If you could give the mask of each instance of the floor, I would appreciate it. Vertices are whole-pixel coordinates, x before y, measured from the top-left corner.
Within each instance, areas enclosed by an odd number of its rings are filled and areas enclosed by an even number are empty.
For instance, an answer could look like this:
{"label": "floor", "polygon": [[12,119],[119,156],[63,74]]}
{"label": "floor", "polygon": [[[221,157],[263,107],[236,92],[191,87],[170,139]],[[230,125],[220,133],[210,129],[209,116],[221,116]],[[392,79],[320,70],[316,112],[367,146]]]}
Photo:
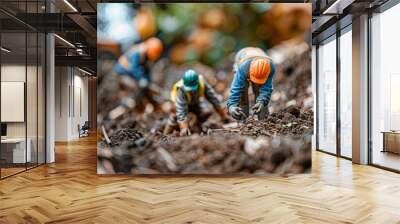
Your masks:
{"label": "floor", "polygon": [[27,169],[31,169],[38,165],[34,164],[29,164],[28,162],[27,167],[26,169],[24,164],[20,165],[17,165],[20,167],[13,167],[1,168],[1,178],[5,178],[12,175],[25,171]]}
{"label": "floor", "polygon": [[21,168],[1,168],[1,176],[2,178],[5,177],[15,174],[19,172],[21,172],[25,170],[25,167]]}
{"label": "floor", "polygon": [[57,163],[43,166],[0,181],[0,223],[178,223],[386,223],[400,223],[400,175],[368,166],[352,165],[350,161],[338,158],[319,152],[313,152],[313,174],[296,175],[285,177],[270,176],[256,177],[149,177],[115,176],[97,176],[96,171],[96,144],[94,136],[66,144],[57,144]]}

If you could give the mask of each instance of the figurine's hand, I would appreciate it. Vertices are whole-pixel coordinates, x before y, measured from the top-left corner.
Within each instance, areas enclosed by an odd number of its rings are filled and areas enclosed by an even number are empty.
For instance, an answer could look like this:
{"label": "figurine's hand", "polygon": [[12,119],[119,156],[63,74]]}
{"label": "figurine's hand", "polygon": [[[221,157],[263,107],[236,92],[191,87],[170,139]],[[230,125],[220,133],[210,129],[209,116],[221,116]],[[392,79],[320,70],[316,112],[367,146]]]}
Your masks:
{"label": "figurine's hand", "polygon": [[237,106],[231,106],[229,109],[229,114],[236,120],[241,120],[243,117],[244,113],[242,109],[243,108],[241,108]]}
{"label": "figurine's hand", "polygon": [[263,108],[264,106],[262,102],[257,102],[251,109],[252,113],[255,114],[259,114]]}

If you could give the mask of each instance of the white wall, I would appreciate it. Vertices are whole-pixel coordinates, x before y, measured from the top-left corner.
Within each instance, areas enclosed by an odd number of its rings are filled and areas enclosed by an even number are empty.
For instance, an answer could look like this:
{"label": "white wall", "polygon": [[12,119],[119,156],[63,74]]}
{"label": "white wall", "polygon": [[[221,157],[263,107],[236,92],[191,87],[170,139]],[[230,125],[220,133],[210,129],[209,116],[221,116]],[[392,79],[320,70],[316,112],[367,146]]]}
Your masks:
{"label": "white wall", "polygon": [[[27,99],[27,104],[28,138],[30,133],[36,133],[37,113],[36,115],[37,100],[36,85],[37,79],[32,77],[32,73],[36,78],[36,66],[29,66],[13,64],[6,65],[1,65],[1,81],[11,81],[26,82],[25,77],[27,71],[28,73]],[[8,137],[25,137],[25,122],[7,122],[7,133]],[[7,108],[2,108],[2,110],[7,110]]]}
{"label": "white wall", "polygon": [[83,125],[85,121],[88,121],[88,78],[80,75],[83,75],[79,71],[78,75],[76,74],[77,70],[75,70],[74,81],[73,85],[74,87],[74,93],[73,91],[74,96],[72,96],[74,100],[74,108],[72,108],[73,113],[72,126],[72,134],[73,136],[77,136],[79,135],[78,130],[77,128],[78,124]]}
{"label": "white wall", "polygon": [[68,89],[70,83],[68,73],[68,67],[56,67],[55,70],[55,141],[64,141],[68,140],[68,116],[69,118],[68,109],[69,105],[68,104],[69,97],[68,94],[69,90]]}
{"label": "white wall", "polygon": [[[3,64],[1,67],[1,81],[24,82],[26,85],[26,108],[25,104],[21,109],[22,114],[26,112],[27,118],[24,122],[7,122],[7,137],[12,138],[25,138],[25,134],[29,140],[32,153],[33,162],[36,162],[36,158],[38,158],[40,163],[44,163],[44,159],[45,141],[44,136],[45,132],[44,128],[45,124],[44,115],[44,86],[42,69],[41,66],[33,66],[29,65],[27,66],[19,64]],[[1,109],[3,112],[12,113],[12,108],[2,107]]]}
{"label": "white wall", "polygon": [[[18,81],[25,82],[25,79],[26,69],[25,65],[2,65],[1,68],[1,81]],[[25,123],[23,122],[10,122],[12,123],[7,123],[7,136],[10,137],[25,137]],[[1,110],[6,110],[6,108],[1,108]]]}
{"label": "white wall", "polygon": [[56,67],[56,76],[55,107],[55,123],[56,127],[55,138],[56,141],[67,141],[76,139],[79,137],[78,128],[78,124],[83,125],[85,121],[88,121],[88,78],[81,72],[78,69],[70,67]]}

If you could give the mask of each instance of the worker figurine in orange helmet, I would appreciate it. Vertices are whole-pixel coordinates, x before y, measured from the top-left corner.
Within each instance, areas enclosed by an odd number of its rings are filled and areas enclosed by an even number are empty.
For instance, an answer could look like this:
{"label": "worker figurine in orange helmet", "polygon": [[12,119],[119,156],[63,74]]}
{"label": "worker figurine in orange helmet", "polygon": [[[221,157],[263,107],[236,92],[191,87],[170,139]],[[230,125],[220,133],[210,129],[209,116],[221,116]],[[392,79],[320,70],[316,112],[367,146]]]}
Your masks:
{"label": "worker figurine in orange helmet", "polygon": [[161,56],[163,49],[162,42],[157,38],[153,37],[139,44],[133,46],[119,58],[118,63],[115,65],[114,70],[117,73],[121,75],[125,75],[129,76],[135,80],[139,89],[138,94],[139,94],[138,98],[143,99],[141,98],[146,97],[151,104],[157,105],[156,101],[153,98],[150,89],[151,78],[149,66],[149,62],[154,62]]}
{"label": "worker figurine in orange helmet", "polygon": [[[227,106],[229,113],[234,119],[239,120],[247,118],[250,114],[255,115],[261,120],[268,116],[268,106],[273,90],[273,80],[275,71],[275,67],[273,62],[261,48],[247,47],[240,50],[235,56],[234,69],[233,67],[234,74],[234,78],[231,85],[230,94],[227,101]],[[250,85],[255,96],[255,105],[249,108],[248,90]]]}
{"label": "worker figurine in orange helmet", "polygon": [[164,130],[164,134],[170,134],[178,125],[179,127],[181,136],[191,135],[191,133],[187,116],[189,112],[196,114],[199,122],[203,122],[211,115],[205,113],[200,106],[202,97],[208,100],[213,106],[224,122],[228,122],[229,118],[222,105],[221,101],[219,100],[215,91],[206,81],[203,77],[193,70],[190,69],[185,71],[182,78],[173,85],[171,92],[171,99],[175,104],[175,112],[170,117],[166,127]]}

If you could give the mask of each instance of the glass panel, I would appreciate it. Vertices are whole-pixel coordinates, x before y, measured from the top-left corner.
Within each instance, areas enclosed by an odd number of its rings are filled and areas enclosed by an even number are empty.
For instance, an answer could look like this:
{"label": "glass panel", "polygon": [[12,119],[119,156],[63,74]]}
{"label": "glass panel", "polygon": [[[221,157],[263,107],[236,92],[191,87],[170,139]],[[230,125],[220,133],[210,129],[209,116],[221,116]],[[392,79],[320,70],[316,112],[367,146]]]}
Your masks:
{"label": "glass panel", "polygon": [[[31,151],[30,157],[31,156],[30,160],[27,164],[28,169],[29,168],[37,166],[38,154],[38,143],[37,139],[38,125],[38,118],[37,120],[38,112],[38,107],[37,109],[38,99],[37,101],[38,96],[37,92],[38,88],[38,76],[38,35],[36,30],[32,30],[28,29],[27,32],[27,78],[26,82],[27,90],[26,98],[27,122],[27,139],[28,147],[27,149]],[[36,0],[31,2],[27,2],[26,13],[38,13],[38,5]],[[32,20],[37,20],[38,16],[33,16]],[[36,22],[38,21],[31,21]]]}
{"label": "glass panel", "polygon": [[38,66],[38,163],[41,164],[45,163],[45,68],[45,56],[46,58],[45,49],[45,35],[40,33],[38,36],[39,39],[38,44],[38,57],[39,61]]}
{"label": "glass panel", "polygon": [[[1,83],[2,103],[0,109],[2,113],[2,144],[0,144],[0,177],[4,177],[24,170],[28,167],[32,167],[45,162],[45,76],[44,72],[45,58],[45,35],[31,29],[23,23],[10,17],[5,14],[0,12],[1,49]],[[45,10],[45,0],[37,1],[27,1],[23,0],[15,1],[0,1],[0,7],[16,15],[16,17],[25,18],[25,12],[30,13],[43,13]],[[39,17],[31,17],[35,19]]]}
{"label": "glass panel", "polygon": [[[317,104],[316,99],[316,91],[317,91],[316,87],[317,63],[317,50],[316,46],[313,45],[312,48],[312,59],[311,57],[312,65],[312,70],[311,68],[312,76],[312,90],[314,98],[313,99],[314,104],[313,104],[315,109]],[[315,150],[316,148],[316,137],[317,129],[316,125],[314,125],[313,128],[313,132],[314,134],[312,138],[312,150]],[[315,115],[314,114],[313,120],[313,124],[316,124],[317,124],[316,120],[317,116]]]}
{"label": "glass panel", "polygon": [[343,34],[340,38],[340,70],[341,68],[340,77],[340,109],[341,131],[341,145],[340,149],[343,156],[351,158],[352,156],[352,34],[351,30]]}
{"label": "glass panel", "polygon": [[3,32],[1,35],[1,42],[3,49],[8,49],[0,51],[2,55],[1,60],[1,118],[3,129],[1,144],[2,170],[2,177],[8,176],[25,170],[26,160],[30,161],[31,150],[26,151],[26,133],[25,110],[26,72],[26,32],[17,32],[7,33]]}
{"label": "glass panel", "polygon": [[400,38],[400,30],[392,27],[397,27],[400,16],[400,5],[397,5],[392,8],[380,14],[374,15],[371,20],[372,24],[372,69],[371,86],[372,90],[371,109],[372,107],[371,115],[372,125],[371,129],[372,137],[372,163],[393,169],[400,170],[400,101],[398,97],[400,94],[400,64],[398,58],[398,53],[400,49],[398,42]]}
{"label": "glass panel", "polygon": [[38,42],[38,37],[36,32],[30,32],[26,34],[28,39],[27,44],[28,53],[27,72],[27,93],[26,98],[27,108],[26,106],[27,114],[27,133],[28,151],[30,147],[30,159],[27,164],[28,168],[33,167],[37,165],[38,156],[37,149],[38,151],[37,134],[38,130],[37,117],[38,112],[37,101],[38,96],[37,95],[37,79],[38,69],[37,65],[38,61],[38,48],[37,50]]}
{"label": "glass panel", "polygon": [[332,153],[336,153],[336,41],[334,38],[333,40],[323,45],[320,45],[318,49],[318,111],[318,138],[318,149]]}

